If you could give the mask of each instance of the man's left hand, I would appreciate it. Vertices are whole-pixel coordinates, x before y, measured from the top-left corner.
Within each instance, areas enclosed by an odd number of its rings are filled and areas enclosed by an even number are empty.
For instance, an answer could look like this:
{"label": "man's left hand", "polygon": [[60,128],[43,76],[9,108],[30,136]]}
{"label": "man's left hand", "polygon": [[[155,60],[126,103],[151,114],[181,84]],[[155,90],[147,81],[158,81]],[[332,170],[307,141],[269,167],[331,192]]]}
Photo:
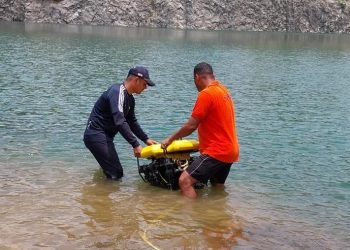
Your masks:
{"label": "man's left hand", "polygon": [[152,139],[147,139],[147,141],[145,143],[148,145],[158,144],[158,142]]}

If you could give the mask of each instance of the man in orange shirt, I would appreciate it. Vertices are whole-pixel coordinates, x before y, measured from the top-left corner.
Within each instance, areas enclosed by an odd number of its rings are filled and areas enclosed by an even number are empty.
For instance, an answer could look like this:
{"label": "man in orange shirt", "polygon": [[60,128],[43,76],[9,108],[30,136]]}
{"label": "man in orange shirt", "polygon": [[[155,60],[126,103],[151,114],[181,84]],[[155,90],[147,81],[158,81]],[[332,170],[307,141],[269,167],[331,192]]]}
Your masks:
{"label": "man in orange shirt", "polygon": [[226,87],[216,80],[211,65],[207,63],[203,62],[196,65],[194,69],[194,81],[199,93],[190,118],[179,130],[161,142],[164,149],[174,140],[188,136],[198,128],[199,146],[199,150],[201,154],[181,175],[179,179],[179,185],[183,195],[189,198],[196,198],[197,194],[192,186],[199,181],[205,183],[209,180],[213,186],[223,187],[230,170],[232,163],[238,161],[239,155],[239,145],[235,125],[235,121],[234,106],[231,95]]}

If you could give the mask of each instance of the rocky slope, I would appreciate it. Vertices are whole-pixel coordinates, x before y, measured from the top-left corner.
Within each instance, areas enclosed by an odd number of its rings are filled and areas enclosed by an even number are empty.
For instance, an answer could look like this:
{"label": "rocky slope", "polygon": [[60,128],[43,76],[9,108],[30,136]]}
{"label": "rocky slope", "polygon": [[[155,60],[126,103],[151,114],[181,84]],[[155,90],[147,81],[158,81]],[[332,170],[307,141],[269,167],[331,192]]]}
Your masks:
{"label": "rocky slope", "polygon": [[59,23],[105,25],[179,28],[184,29],[225,29],[259,31],[319,32],[350,32],[350,0],[226,0],[106,0],[0,0],[0,20],[42,23]]}

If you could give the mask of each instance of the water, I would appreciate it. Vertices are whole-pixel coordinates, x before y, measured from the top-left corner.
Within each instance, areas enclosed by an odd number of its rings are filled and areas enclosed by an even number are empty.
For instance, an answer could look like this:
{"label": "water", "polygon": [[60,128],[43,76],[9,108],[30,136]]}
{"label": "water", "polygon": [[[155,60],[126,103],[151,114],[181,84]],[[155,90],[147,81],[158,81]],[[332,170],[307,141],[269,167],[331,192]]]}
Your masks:
{"label": "water", "polygon": [[[174,249],[343,249],[350,248],[350,112],[350,35],[187,31],[156,29],[138,29],[82,26],[39,25],[0,23],[0,226],[0,249],[98,249]],[[123,81],[130,66],[141,64],[148,66],[157,86],[136,97],[138,119],[147,133],[156,140],[161,140],[181,125],[189,116],[197,93],[192,80],[193,65],[205,60],[213,65],[217,78],[228,86],[235,100],[238,132],[241,146],[240,162],[233,167],[224,193],[208,188],[201,191],[196,201],[188,202],[177,193],[150,186],[140,180],[130,146],[119,136],[115,140],[126,175],[121,182],[109,182],[104,180],[97,164],[82,143],[82,136],[87,118],[96,99],[111,83]]]}

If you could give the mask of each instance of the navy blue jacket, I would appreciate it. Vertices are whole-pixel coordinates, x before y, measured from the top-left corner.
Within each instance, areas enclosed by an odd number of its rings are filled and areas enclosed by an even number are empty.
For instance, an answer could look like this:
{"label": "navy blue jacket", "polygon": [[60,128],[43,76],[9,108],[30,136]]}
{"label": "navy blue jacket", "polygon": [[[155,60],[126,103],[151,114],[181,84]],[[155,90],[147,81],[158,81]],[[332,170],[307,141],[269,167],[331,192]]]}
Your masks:
{"label": "navy blue jacket", "polygon": [[96,102],[91,112],[84,135],[84,140],[92,142],[100,142],[108,140],[113,140],[115,135],[119,132],[132,146],[134,148],[140,145],[135,136],[135,135],[141,140],[145,142],[149,138],[138,123],[134,112],[135,104],[135,100],[133,96],[127,92],[123,84],[113,84],[109,89],[102,94]]}

